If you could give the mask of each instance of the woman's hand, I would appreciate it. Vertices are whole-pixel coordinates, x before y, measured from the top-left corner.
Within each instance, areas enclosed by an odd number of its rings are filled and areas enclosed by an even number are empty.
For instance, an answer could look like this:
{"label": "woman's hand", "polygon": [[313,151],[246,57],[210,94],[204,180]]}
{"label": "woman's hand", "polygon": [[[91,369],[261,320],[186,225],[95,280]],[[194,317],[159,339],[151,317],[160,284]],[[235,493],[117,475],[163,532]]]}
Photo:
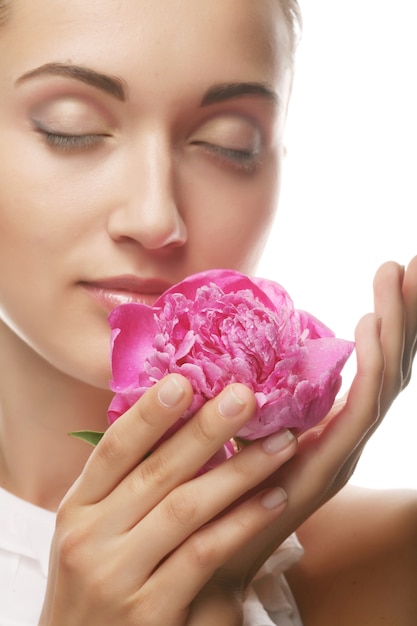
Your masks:
{"label": "woman's hand", "polygon": [[375,313],[364,316],[360,321],[355,332],[357,360],[357,372],[347,398],[337,401],[329,415],[319,424],[300,437],[297,454],[273,475],[264,482],[263,487],[281,485],[288,495],[288,504],[283,514],[230,559],[204,588],[193,604],[196,615],[203,616],[205,607],[210,604],[219,606],[227,603],[224,592],[219,589],[226,580],[229,591],[229,598],[233,598],[231,591],[235,591],[236,597],[240,597],[260,567],[271,554],[290,534],[298,529],[319,508],[342,488],[352,475],[366,442],[380,423],[394,399],[409,381],[417,341],[417,257],[414,257],[406,271],[394,262],[385,263],[377,272],[374,282]]}
{"label": "woman's hand", "polygon": [[385,359],[385,367],[384,378],[381,393],[381,408],[380,417],[384,416],[392,402],[398,394],[410,381],[412,366],[417,346],[417,257],[414,257],[406,270],[395,263],[391,262],[386,263],[379,268],[374,281],[374,292],[375,310],[382,320],[381,329],[381,338]]}
{"label": "woman's hand", "polygon": [[353,472],[367,441],[380,423],[397,395],[409,383],[417,339],[417,257],[414,257],[406,270],[392,261],[381,266],[375,276],[374,289],[375,313],[364,316],[358,324],[356,331],[357,372],[346,398],[337,402],[328,416],[319,424],[300,437],[297,454],[263,484],[266,486],[281,485],[288,495],[288,504],[282,516],[232,559],[227,565],[228,574],[239,580],[246,567],[248,583],[264,561],[283,540],[309,518],[311,514],[338,492],[347,483]]}
{"label": "woman's hand", "polygon": [[[241,603],[225,602],[219,611],[199,611],[198,621],[190,610],[193,600],[214,576],[220,566],[238,552],[266,526],[281,515],[286,503],[285,493],[279,488],[257,491],[253,498],[231,508],[232,503],[275,471],[295,453],[297,441],[286,431],[256,443],[227,462],[196,478],[197,472],[241,427],[253,415],[255,399],[251,391],[241,384],[232,385],[203,407],[196,416],[157,448],[147,459],[141,461],[160,438],[177,420],[191,401],[192,389],[186,379],[173,374],[151,388],[127,413],[110,427],[92,454],[82,474],[60,506],[52,549],[47,592],[40,624],[44,626],[130,625],[141,626],[212,624],[225,626],[239,624]],[[233,595],[225,581],[228,600]]]}

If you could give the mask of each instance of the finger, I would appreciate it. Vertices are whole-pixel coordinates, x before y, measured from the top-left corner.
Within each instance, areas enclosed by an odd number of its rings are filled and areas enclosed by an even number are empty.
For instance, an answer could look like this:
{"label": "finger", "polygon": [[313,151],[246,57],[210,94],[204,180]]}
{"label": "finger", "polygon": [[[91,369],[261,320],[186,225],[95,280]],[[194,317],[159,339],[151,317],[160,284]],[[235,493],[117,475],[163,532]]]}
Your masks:
{"label": "finger", "polygon": [[[269,437],[265,440],[254,442],[243,451],[209,472],[174,489],[130,532],[128,550],[132,552],[132,545],[142,546],[147,545],[146,551],[142,551],[140,562],[142,577],[136,584],[142,585],[160,561],[173,551],[198,529],[216,517],[238,499],[261,482],[280,467],[294,455],[297,447],[296,438],[288,431],[284,430]],[[157,536],[159,541],[148,543],[147,537]]]}
{"label": "finger", "polygon": [[271,526],[258,535],[246,549],[247,555],[268,554],[305,521],[306,517],[310,515],[341,488],[349,479],[361,450],[368,436],[378,422],[379,414],[379,398],[382,385],[384,368],[384,357],[379,332],[379,320],[375,314],[368,314],[360,320],[355,333],[357,359],[358,363],[357,372],[346,400],[341,405],[340,411],[330,419],[304,433],[299,439],[297,454],[273,475],[264,482],[265,486],[281,486],[288,495],[288,504],[280,519],[279,524]]}
{"label": "finger", "polygon": [[319,425],[303,434],[299,440],[299,450],[295,458],[290,460],[278,474],[278,479],[290,497],[292,508],[305,507],[308,502],[312,503],[318,499],[324,500],[333,487],[335,480],[343,482],[350,471],[348,462],[352,454],[376,425],[380,414],[379,402],[384,370],[384,358],[379,333],[379,320],[375,314],[368,314],[361,319],[355,331],[357,363],[357,371],[347,398],[340,411],[323,427]]}
{"label": "finger", "polygon": [[404,268],[393,262],[387,262],[380,267],[375,276],[374,283],[374,298],[375,312],[382,319],[381,337],[385,358],[385,368],[383,392],[381,399],[384,413],[403,386],[403,372],[402,368],[405,331],[405,309],[402,290],[404,274]]}
{"label": "finger", "polygon": [[412,363],[416,352],[417,344],[417,255],[411,261],[408,266],[404,276],[403,287],[403,294],[405,306],[406,327],[405,330],[405,339],[403,359],[404,386],[409,382],[411,374]]}
{"label": "finger", "polygon": [[[380,415],[380,400],[381,388],[385,370],[385,360],[380,335],[380,321],[376,314],[368,314],[361,319],[355,331],[355,338],[357,362],[357,371],[346,399],[341,405],[341,410],[328,424],[324,432],[326,440],[319,443],[333,450],[334,465],[337,466],[341,458],[346,457],[375,425]],[[329,461],[333,458],[329,455]]]}
{"label": "finger", "polygon": [[[174,618],[184,612],[201,589],[213,576],[219,568],[241,550],[267,526],[282,515],[286,505],[286,495],[280,488],[263,492],[236,507],[220,518],[196,532],[162,563],[142,589],[147,596],[151,597],[163,588],[164,592],[164,601],[173,607],[173,623],[177,623]],[[181,595],[172,583],[178,576],[178,572],[182,573],[182,586]]]}
{"label": "finger", "polygon": [[120,526],[119,530],[123,531],[134,526],[170,493],[177,486],[195,477],[204,465],[252,416],[256,406],[256,402],[253,392],[242,384],[233,384],[225,389],[215,398],[207,403],[170,438],[161,443],[154,452],[127,475],[120,484],[106,499],[104,503],[103,516],[107,511],[124,510],[124,517],[119,519]]}
{"label": "finger", "polygon": [[150,388],[128,411],[110,426],[88,460],[82,473],[69,495],[73,499],[77,497],[79,504],[90,504],[98,502],[108,495],[143,459],[152,447],[181,416],[191,402],[192,390],[190,383],[183,377],[178,375],[170,375]]}

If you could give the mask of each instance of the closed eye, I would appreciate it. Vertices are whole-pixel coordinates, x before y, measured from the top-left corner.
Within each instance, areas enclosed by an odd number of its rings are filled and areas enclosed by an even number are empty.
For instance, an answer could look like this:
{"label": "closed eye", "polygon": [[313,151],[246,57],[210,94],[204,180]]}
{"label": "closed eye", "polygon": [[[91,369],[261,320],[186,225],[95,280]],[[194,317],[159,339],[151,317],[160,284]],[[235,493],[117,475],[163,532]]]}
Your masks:
{"label": "closed eye", "polygon": [[104,133],[69,134],[53,132],[37,123],[35,123],[35,129],[43,138],[47,145],[62,151],[73,151],[91,148],[102,142],[105,138],[111,135]]}
{"label": "closed eye", "polygon": [[192,141],[193,145],[201,146],[205,150],[218,159],[223,160],[232,164],[232,166],[241,171],[249,173],[254,172],[261,163],[261,153],[257,150],[250,150],[231,148],[218,145],[203,141]]}

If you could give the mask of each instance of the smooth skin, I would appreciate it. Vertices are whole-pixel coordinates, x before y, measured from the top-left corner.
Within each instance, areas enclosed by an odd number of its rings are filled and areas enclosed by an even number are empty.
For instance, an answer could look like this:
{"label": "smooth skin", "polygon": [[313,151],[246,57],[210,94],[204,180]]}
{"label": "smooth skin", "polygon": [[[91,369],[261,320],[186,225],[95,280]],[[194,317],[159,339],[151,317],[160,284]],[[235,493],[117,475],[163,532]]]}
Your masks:
{"label": "smooth skin", "polygon": [[417,532],[416,528],[417,502],[415,492],[406,490],[378,491],[349,486],[318,511],[298,532],[299,540],[308,547],[302,560],[288,572],[288,579],[296,598],[305,626],[317,626],[335,624],[342,626],[398,626],[414,626],[417,622],[416,583],[417,557]]}
{"label": "smooth skin", "polygon": [[[285,117],[292,76],[289,34],[277,0],[171,0],[169,13],[165,1],[65,0],[12,0],[11,17],[0,32],[0,163],[0,265],[9,269],[0,277],[0,395],[0,485],[26,500],[58,512],[47,591],[40,626],[134,625],[139,626],[236,626],[242,623],[242,599],[252,577],[273,549],[301,525],[307,555],[310,538],[332,526],[332,508],[321,518],[305,521],[347,483],[366,441],[408,379],[417,335],[417,259],[412,260],[404,276],[400,265],[391,262],[380,269],[375,282],[375,310],[360,321],[356,331],[358,371],[346,401],[339,403],[323,423],[296,441],[285,432],[251,446],[211,472],[195,478],[198,469],[254,414],[254,395],[241,384],[225,390],[144,461],[147,451],[184,411],[192,396],[187,380],[174,375],[155,386],[109,429],[95,450],[64,435],[70,430],[105,428],[110,391],[108,312],[94,295],[97,284],[119,276],[134,276],[160,290],[193,272],[218,266],[254,272],[271,224],[279,192]],[[307,626],[312,605],[294,569],[294,586]],[[130,297],[112,289],[114,298]]]}

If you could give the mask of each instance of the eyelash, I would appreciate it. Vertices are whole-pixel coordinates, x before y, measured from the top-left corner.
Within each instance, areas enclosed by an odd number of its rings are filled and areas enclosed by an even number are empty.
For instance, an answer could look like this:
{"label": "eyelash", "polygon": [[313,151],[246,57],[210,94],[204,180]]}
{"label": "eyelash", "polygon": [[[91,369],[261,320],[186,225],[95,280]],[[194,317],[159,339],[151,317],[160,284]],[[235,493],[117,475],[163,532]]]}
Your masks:
{"label": "eyelash", "polygon": [[260,152],[256,151],[233,149],[202,141],[194,141],[193,145],[201,146],[216,158],[222,161],[228,161],[236,169],[245,173],[252,173],[261,165],[261,157]]}
{"label": "eyelash", "polygon": [[[202,141],[196,141],[192,144],[202,147],[213,156],[221,161],[228,161],[237,170],[244,173],[252,173],[256,171],[261,163],[260,154],[258,151],[243,150],[228,148],[218,145]],[[102,140],[110,135],[102,134],[70,135],[54,133],[36,123],[35,128],[43,137],[47,145],[62,151],[70,151],[80,149],[87,149],[96,145]]]}
{"label": "eyelash", "polygon": [[44,128],[38,124],[35,124],[36,131],[42,135],[47,145],[62,151],[70,151],[80,149],[87,149],[96,145],[108,135],[104,134],[95,134],[75,135],[54,133]]}

